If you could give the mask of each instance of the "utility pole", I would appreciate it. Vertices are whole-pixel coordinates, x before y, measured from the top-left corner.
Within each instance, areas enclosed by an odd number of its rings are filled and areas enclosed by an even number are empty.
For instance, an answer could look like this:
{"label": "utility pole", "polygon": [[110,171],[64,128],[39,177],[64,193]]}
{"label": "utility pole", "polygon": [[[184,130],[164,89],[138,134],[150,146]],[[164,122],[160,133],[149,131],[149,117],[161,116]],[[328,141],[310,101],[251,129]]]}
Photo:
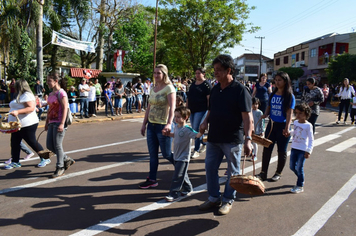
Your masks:
{"label": "utility pole", "polygon": [[38,2],[40,6],[40,12],[37,24],[36,34],[37,44],[37,79],[39,79],[42,86],[43,86],[43,42],[43,10],[44,0],[39,0]]}
{"label": "utility pole", "polygon": [[259,37],[255,36],[255,38],[257,38],[261,40],[260,51],[260,63],[259,70],[259,74],[262,74],[261,68],[262,64],[262,40],[266,38],[264,37]]}
{"label": "utility pole", "polygon": [[[158,0],[156,0],[156,6],[155,19],[155,23],[154,40],[154,53],[153,57],[154,55],[153,61],[154,59],[153,64],[153,74],[156,66],[156,50],[157,44],[156,46],[157,42],[157,32],[158,16]],[[155,85],[154,77],[153,75],[152,79],[153,77],[153,82]]]}

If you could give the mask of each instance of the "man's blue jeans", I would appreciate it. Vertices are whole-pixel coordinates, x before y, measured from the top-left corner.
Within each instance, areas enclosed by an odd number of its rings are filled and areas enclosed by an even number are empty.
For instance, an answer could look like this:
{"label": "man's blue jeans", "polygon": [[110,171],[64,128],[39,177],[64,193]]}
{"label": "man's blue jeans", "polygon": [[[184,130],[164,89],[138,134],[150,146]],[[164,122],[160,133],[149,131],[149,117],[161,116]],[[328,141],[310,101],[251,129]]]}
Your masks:
{"label": "man's blue jeans", "polygon": [[236,195],[236,191],[230,186],[230,178],[232,175],[236,175],[240,174],[240,164],[242,148],[242,144],[230,143],[214,143],[208,142],[207,145],[206,156],[205,160],[206,178],[207,186],[209,197],[209,201],[216,202],[220,200],[221,196],[219,180],[219,173],[218,175],[219,168],[224,156],[226,156],[228,166],[227,175],[227,180],[225,184],[225,188],[224,193],[222,197],[222,201],[232,203]]}
{"label": "man's blue jeans", "polygon": [[[199,132],[199,127],[200,125],[203,121],[207,113],[207,111],[202,111],[200,112],[195,112],[191,114],[190,119],[191,125],[194,130],[198,132]],[[203,135],[201,138],[197,139],[195,139],[195,146],[194,151],[198,151],[201,143],[205,145],[206,144],[202,142]]]}
{"label": "man's blue jeans", "polygon": [[297,186],[302,187],[304,186],[304,170],[305,156],[304,158],[305,151],[295,149],[291,149],[290,162],[290,169],[296,174],[297,178]]}
{"label": "man's blue jeans", "polygon": [[162,135],[162,131],[165,126],[166,125],[160,124],[155,124],[148,122],[147,129],[147,144],[149,152],[150,158],[150,166],[149,179],[154,180],[158,179],[157,178],[157,173],[159,161],[158,156],[159,147],[160,147],[163,157],[169,161],[173,164],[173,155],[171,149],[172,138],[171,137]]}
{"label": "man's blue jeans", "polygon": [[89,102],[87,97],[80,97],[80,114],[82,117],[84,112],[84,116],[88,116],[88,112]]}

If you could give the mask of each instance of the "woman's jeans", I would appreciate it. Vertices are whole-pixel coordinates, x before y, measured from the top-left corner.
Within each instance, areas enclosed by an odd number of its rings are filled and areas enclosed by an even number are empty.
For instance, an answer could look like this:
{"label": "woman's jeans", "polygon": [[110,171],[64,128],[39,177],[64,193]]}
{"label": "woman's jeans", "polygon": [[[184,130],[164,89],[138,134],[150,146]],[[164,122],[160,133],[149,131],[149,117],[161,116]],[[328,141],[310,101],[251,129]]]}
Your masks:
{"label": "woman's jeans", "polygon": [[[199,132],[199,128],[200,124],[204,121],[205,117],[206,117],[207,111],[203,111],[199,112],[195,112],[191,114],[190,119],[191,125],[194,130],[198,132]],[[203,136],[201,138],[197,139],[195,139],[195,146],[194,151],[198,151],[200,147],[200,144],[206,145],[206,143],[202,142]]]}
{"label": "woman's jeans", "polygon": [[232,203],[234,200],[236,192],[230,185],[230,178],[232,175],[236,175],[240,174],[240,164],[242,148],[242,144],[230,143],[215,143],[207,142],[207,148],[205,162],[206,176],[207,188],[209,196],[209,201],[214,202],[218,202],[221,198],[219,178],[219,173],[218,175],[219,168],[224,156],[226,156],[228,166],[227,173],[227,180],[225,184],[225,188],[224,193],[222,197],[222,201]]}
{"label": "woman's jeans", "polygon": [[105,113],[107,117],[108,113],[108,107],[110,107],[111,115],[114,115],[113,107],[111,99],[109,100],[106,99],[105,108]]}
{"label": "woman's jeans", "polygon": [[21,150],[27,154],[29,154],[33,153],[21,140],[20,146]]}
{"label": "woman's jeans", "polygon": [[277,143],[278,160],[277,165],[277,174],[281,174],[285,165],[286,161],[287,154],[287,147],[290,139],[290,135],[289,137],[285,137],[283,134],[283,129],[285,129],[286,123],[274,122],[273,123],[272,133],[271,131],[271,121],[270,121],[267,126],[265,134],[265,137],[272,141],[273,142],[268,148],[264,147],[263,151],[262,160],[262,168],[261,172],[263,173],[266,178],[270,161],[272,153],[275,143]]}
{"label": "woman's jeans", "polygon": [[168,136],[163,136],[162,131],[165,126],[164,124],[156,124],[148,122],[147,129],[147,144],[149,152],[150,158],[150,166],[149,179],[154,180],[158,179],[157,178],[157,173],[159,161],[158,156],[159,147],[160,148],[162,153],[163,157],[169,161],[173,164],[174,163],[173,159],[173,155],[171,149],[172,138]]}
{"label": "woman's jeans", "polygon": [[308,118],[308,122],[310,122],[312,124],[313,128],[313,135],[315,132],[315,124],[319,115],[312,113],[309,119]]}
{"label": "woman's jeans", "polygon": [[291,149],[290,162],[290,169],[295,173],[298,178],[297,179],[297,186],[302,187],[304,186],[304,170],[305,156],[304,158],[305,151],[303,151],[295,149]]}
{"label": "woman's jeans", "polygon": [[66,130],[64,128],[63,132],[58,132],[58,128],[60,124],[61,123],[49,123],[48,126],[47,136],[47,140],[46,144],[48,149],[55,153],[57,157],[57,162],[56,167],[64,168],[64,161],[68,159],[67,155],[65,154],[63,149],[63,145],[62,145]]}
{"label": "woman's jeans", "polygon": [[127,112],[131,112],[132,110],[132,101],[133,103],[132,97],[130,97],[128,98],[127,96],[126,101],[126,110]]}
{"label": "woman's jeans", "polygon": [[341,101],[339,105],[338,121],[340,121],[341,117],[341,115],[344,108],[345,110],[345,115],[344,122],[346,122],[348,116],[350,103],[350,99],[341,99]]}
{"label": "woman's jeans", "polygon": [[11,154],[12,162],[14,162],[18,163],[20,158],[21,144],[22,139],[24,139],[29,146],[36,152],[43,150],[43,148],[40,143],[37,142],[36,137],[36,132],[38,124],[37,122],[36,124],[26,127],[21,128],[20,130],[11,134]]}

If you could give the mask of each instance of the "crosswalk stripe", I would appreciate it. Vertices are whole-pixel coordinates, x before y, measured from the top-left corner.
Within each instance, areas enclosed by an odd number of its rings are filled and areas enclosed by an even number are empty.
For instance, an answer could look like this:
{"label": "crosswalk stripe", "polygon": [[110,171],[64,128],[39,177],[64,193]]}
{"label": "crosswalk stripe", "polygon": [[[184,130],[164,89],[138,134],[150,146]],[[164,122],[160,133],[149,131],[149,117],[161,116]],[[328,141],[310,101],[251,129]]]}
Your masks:
{"label": "crosswalk stripe", "polygon": [[334,140],[332,139],[336,139],[342,136],[338,134],[331,134],[317,139],[315,140],[314,141],[314,146],[317,146],[329,141]]}
{"label": "crosswalk stripe", "polygon": [[356,137],[353,137],[340,143],[330,148],[326,149],[326,151],[337,152],[341,152],[355,145],[356,145]]}

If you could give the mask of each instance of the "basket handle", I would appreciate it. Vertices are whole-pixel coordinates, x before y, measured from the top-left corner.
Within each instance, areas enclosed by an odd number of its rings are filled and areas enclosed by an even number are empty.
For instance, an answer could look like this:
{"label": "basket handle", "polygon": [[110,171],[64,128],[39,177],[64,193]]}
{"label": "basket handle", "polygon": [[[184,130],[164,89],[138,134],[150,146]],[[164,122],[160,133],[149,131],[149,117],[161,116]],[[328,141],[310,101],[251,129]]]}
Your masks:
{"label": "basket handle", "polygon": [[47,130],[42,130],[44,131],[41,131],[37,138],[36,142],[36,146],[37,150],[39,149],[38,145],[39,141],[38,143],[40,137],[42,133],[46,131]]}
{"label": "basket handle", "polygon": [[[245,165],[246,155],[244,155],[242,169],[242,174],[240,175],[244,175],[244,169]],[[255,176],[255,162],[253,158],[252,157],[253,167],[253,176]]]}
{"label": "basket handle", "polygon": [[[273,120],[271,119],[268,120],[271,122],[271,128],[269,133],[267,137],[266,138],[268,139],[270,135],[273,128]],[[262,122],[262,116],[258,121],[256,125],[257,127],[259,123]]]}
{"label": "basket handle", "polygon": [[[10,113],[6,113],[5,115],[4,113],[4,118],[10,116],[8,115],[12,115]],[[20,120],[18,116],[13,116],[18,120],[16,121],[20,123]]]}

